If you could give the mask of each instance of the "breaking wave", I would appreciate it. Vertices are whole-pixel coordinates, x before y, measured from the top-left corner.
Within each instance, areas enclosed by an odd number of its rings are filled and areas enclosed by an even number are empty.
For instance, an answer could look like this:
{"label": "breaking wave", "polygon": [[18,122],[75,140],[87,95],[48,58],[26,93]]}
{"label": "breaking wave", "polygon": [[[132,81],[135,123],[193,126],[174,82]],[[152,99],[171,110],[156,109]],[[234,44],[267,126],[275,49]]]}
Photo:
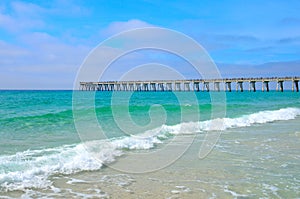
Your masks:
{"label": "breaking wave", "polygon": [[128,150],[137,150],[152,149],[158,144],[163,144],[164,140],[175,135],[184,134],[191,134],[199,132],[206,132],[218,130],[224,130],[232,128],[245,127],[257,124],[262,124],[276,121],[293,119],[300,115],[300,108],[285,108],[283,109],[268,111],[262,111],[236,118],[226,118],[197,122],[189,122],[170,126],[166,125],[144,132],[142,135],[94,141],[87,143],[82,143],[70,145],[65,145],[60,147],[37,150],[29,150],[17,153],[13,155],[6,155],[0,156],[0,191],[21,190],[29,188],[44,188],[52,185],[49,176],[57,174],[70,174],[85,171],[99,170],[104,164],[108,164],[114,161]]}

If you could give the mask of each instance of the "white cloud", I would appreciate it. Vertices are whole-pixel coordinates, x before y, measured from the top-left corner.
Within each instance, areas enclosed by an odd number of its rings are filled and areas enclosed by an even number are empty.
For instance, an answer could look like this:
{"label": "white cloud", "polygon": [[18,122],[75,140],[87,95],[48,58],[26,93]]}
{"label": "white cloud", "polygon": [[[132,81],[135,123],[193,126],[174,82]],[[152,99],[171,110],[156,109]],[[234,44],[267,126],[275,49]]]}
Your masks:
{"label": "white cloud", "polygon": [[[32,3],[12,1],[8,3],[0,5],[0,29],[6,30],[9,35],[10,33],[11,43],[6,40],[0,41],[0,67],[1,73],[0,84],[0,88],[22,89],[39,88],[72,88],[74,79],[78,68],[91,48],[84,42],[73,41],[71,44],[66,40],[58,35],[54,36],[48,32],[49,28],[54,28],[48,25],[47,21],[52,15],[64,17],[69,16],[75,17],[81,15],[85,9],[77,6],[73,6],[68,2],[64,2],[62,6],[59,2],[51,2],[50,4],[38,5]],[[42,7],[46,5],[48,7]]]}
{"label": "white cloud", "polygon": [[31,3],[19,2],[15,1],[11,3],[11,5],[12,9],[15,15],[24,17],[26,16],[28,17],[33,16],[37,16],[45,12],[46,10],[46,9],[35,4]]}
{"label": "white cloud", "polygon": [[0,11],[0,28],[2,28],[10,32],[19,33],[27,29],[44,27],[45,25],[44,21],[42,20],[41,13],[45,11],[45,9],[34,4],[29,3],[15,2],[11,2],[10,6],[8,7],[2,8]]}
{"label": "white cloud", "polygon": [[[13,45],[3,41],[0,41],[0,69],[3,77],[0,80],[1,88],[27,89],[34,88],[72,88],[73,82],[75,78],[77,70],[90,50],[90,47],[82,45],[72,45],[64,43],[63,41],[44,32],[35,32],[33,33],[28,33],[23,35],[19,39],[24,47]],[[15,80],[19,80],[16,83]]]}
{"label": "white cloud", "polygon": [[11,30],[12,30],[15,24],[15,20],[11,17],[7,15],[0,13],[0,27],[4,29]]}
{"label": "white cloud", "polygon": [[141,28],[150,27],[154,27],[154,25],[148,23],[137,19],[132,19],[128,21],[119,21],[113,22],[105,29],[101,31],[101,34],[104,36],[108,37],[121,32],[124,31],[132,29]]}
{"label": "white cloud", "polygon": [[52,16],[61,17],[70,17],[74,18],[88,15],[90,12],[88,9],[82,6],[74,4],[70,1],[56,1],[48,3],[47,7],[31,3],[18,1],[12,1],[9,3],[0,5],[0,27],[12,33],[17,34],[26,30],[38,30],[36,29],[42,30],[49,29],[50,25],[47,23],[47,19]]}
{"label": "white cloud", "polygon": [[[73,17],[78,17],[87,16],[91,14],[91,10],[83,5],[78,3],[78,1],[72,0],[54,0],[49,3],[50,5],[49,4],[50,9],[48,11],[50,14],[55,15]],[[84,0],[83,2],[85,2]]]}
{"label": "white cloud", "polygon": [[14,45],[12,45],[4,41],[1,41],[0,39],[0,56],[1,58],[0,63],[3,63],[3,61],[8,61],[8,57],[9,57],[9,59],[13,59],[11,61],[16,58],[20,56],[28,55],[29,51],[25,49]]}

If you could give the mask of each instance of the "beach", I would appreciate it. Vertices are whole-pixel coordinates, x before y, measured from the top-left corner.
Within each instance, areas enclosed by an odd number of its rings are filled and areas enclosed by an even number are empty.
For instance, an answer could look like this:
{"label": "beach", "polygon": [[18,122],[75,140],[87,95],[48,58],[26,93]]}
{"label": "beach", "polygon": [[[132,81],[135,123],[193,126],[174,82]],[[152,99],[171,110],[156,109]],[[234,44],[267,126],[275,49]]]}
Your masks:
{"label": "beach", "polygon": [[[115,96],[110,92],[73,91],[78,93],[79,101],[84,102],[87,97],[94,96],[94,107],[87,106],[83,103],[74,105],[74,93],[70,91],[0,91],[1,110],[0,115],[0,136],[0,198],[168,198],[297,198],[300,193],[299,181],[300,149],[300,94],[296,92],[250,92],[214,93],[216,100],[207,92],[120,92]],[[199,152],[206,136],[218,132],[219,136],[211,152],[199,159]],[[94,116],[90,111],[93,110],[106,138],[101,140],[89,139],[95,124],[90,122]],[[223,122],[217,129],[208,126],[215,120]],[[147,161],[139,161],[138,154],[142,154],[149,158]],[[169,158],[171,160],[163,165],[154,165]],[[133,173],[135,167],[143,172]],[[140,127],[132,129],[132,122]],[[85,133],[77,133],[81,126]],[[87,146],[94,146],[92,153]],[[175,146],[169,152],[167,146]],[[132,121],[128,121],[127,114],[129,113]],[[172,154],[179,154],[173,158]]]}

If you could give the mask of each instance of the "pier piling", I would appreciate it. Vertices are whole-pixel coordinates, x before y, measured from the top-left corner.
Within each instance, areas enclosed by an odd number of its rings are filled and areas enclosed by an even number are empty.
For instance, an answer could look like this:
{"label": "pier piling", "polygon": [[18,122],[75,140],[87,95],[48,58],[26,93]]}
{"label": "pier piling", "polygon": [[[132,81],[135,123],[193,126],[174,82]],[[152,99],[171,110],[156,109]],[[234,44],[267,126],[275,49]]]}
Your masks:
{"label": "pier piling", "polygon": [[283,92],[283,80],[278,80],[277,82],[277,86],[276,90],[282,92]]}
{"label": "pier piling", "polygon": [[208,93],[210,90],[209,82],[204,82],[203,85],[203,92],[205,89]]}
{"label": "pier piling", "polygon": [[201,83],[198,82],[194,82],[194,91],[195,91],[199,92],[200,90],[199,84]]}
{"label": "pier piling", "polygon": [[256,92],[256,84],[255,86],[256,82],[254,81],[250,81],[249,84],[249,91],[251,92],[253,89],[253,92]]}
{"label": "pier piling", "polygon": [[292,91],[294,92],[296,86],[296,92],[299,92],[299,83],[298,85],[299,81],[300,80],[294,80],[293,82]]}
{"label": "pier piling", "polygon": [[184,91],[190,91],[190,82],[185,82],[184,85]]}
{"label": "pier piling", "polygon": [[216,91],[220,92],[220,82],[214,82],[214,91]]}
{"label": "pier piling", "polygon": [[236,81],[236,90],[238,93],[239,89],[242,93],[243,91],[243,82],[242,81],[238,81],[237,83]]}
{"label": "pier piling", "polygon": [[299,85],[300,77],[265,77],[263,78],[237,78],[215,79],[175,80],[169,80],[135,81],[114,81],[92,82],[80,82],[79,90],[86,91],[145,91],[143,92],[152,91],[190,91],[199,92],[202,85],[202,91],[210,92],[210,83],[212,86],[214,91],[221,91],[220,84],[224,84],[224,91],[232,92],[232,83],[236,83],[236,91],[244,91],[243,85],[244,81],[249,83],[249,92],[256,92],[256,83],[261,81],[262,85],[262,92],[269,92],[269,82],[277,82],[276,91],[284,92],[284,82],[291,82],[292,86],[292,91],[299,92]]}
{"label": "pier piling", "polygon": [[265,88],[268,93],[269,91],[269,81],[263,81],[262,84],[262,92],[266,91],[265,90]]}
{"label": "pier piling", "polygon": [[224,87],[228,88],[225,90],[231,92],[232,91],[231,88],[231,82],[226,82],[225,84],[226,86]]}

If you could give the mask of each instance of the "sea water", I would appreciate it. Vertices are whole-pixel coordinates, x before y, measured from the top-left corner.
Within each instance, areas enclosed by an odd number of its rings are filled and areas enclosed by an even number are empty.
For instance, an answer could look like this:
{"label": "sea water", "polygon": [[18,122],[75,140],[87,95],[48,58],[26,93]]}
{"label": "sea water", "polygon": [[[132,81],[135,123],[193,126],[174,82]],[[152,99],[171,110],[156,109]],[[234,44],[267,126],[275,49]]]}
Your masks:
{"label": "sea water", "polygon": [[[184,92],[127,92],[45,91],[0,91],[0,198],[71,198],[181,198],[297,198],[300,194],[300,94],[295,92],[234,92],[230,93]],[[149,172],[152,163],[172,157],[176,150],[161,154],[149,161],[143,161],[139,168],[145,168],[145,172],[132,172],[138,162],[133,153],[152,154],[163,149],[175,140],[177,145],[184,145],[185,140],[192,140],[185,153],[174,159],[171,163]],[[207,136],[216,133],[220,135],[214,144],[212,151],[203,158],[199,159],[199,151]],[[127,164],[128,171],[115,169],[122,162]],[[87,149],[88,143],[93,143],[94,151]],[[99,136],[95,128],[100,128],[104,136]],[[92,103],[85,103],[88,99],[92,99]]]}

